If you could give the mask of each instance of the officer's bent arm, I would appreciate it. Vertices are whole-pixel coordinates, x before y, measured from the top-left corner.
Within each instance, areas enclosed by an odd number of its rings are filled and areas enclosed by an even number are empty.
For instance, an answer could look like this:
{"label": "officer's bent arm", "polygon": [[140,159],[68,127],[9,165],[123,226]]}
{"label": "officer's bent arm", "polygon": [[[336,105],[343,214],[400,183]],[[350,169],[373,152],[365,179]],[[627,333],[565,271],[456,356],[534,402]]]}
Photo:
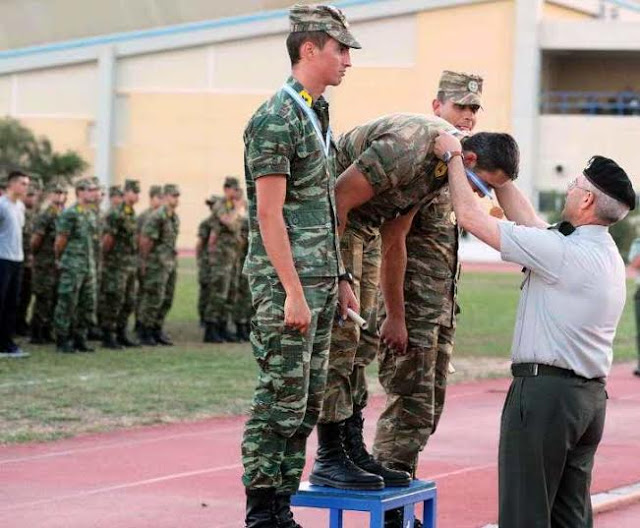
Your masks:
{"label": "officer's bent arm", "polygon": [[41,234],[35,233],[31,236],[30,242],[30,246],[31,250],[34,254],[38,252],[42,244],[43,237]]}
{"label": "officer's bent arm", "polygon": [[459,226],[468,231],[493,248],[500,251],[500,232],[497,219],[484,211],[475,196],[467,179],[462,159],[456,156],[448,164],[449,183],[452,202]]}
{"label": "officer's bent arm", "polygon": [[351,164],[338,178],[336,182],[336,205],[339,224],[338,229],[341,236],[346,226],[348,214],[352,210],[369,201],[374,195],[374,189],[361,171],[357,168],[355,164]]}
{"label": "officer's bent arm", "polygon": [[55,259],[58,260],[61,256],[65,249],[68,241],[68,234],[61,233],[63,234],[57,234],[54,243],[54,249]]}
{"label": "officer's bent arm", "polygon": [[260,232],[266,252],[285,290],[287,296],[293,296],[304,297],[303,289],[293,261],[291,247],[284,220],[283,211],[286,196],[287,180],[285,174],[272,174],[260,177],[256,181],[257,216]]}
{"label": "officer's bent arm", "polygon": [[536,213],[531,203],[518,188],[513,181],[507,181],[504,185],[495,188],[496,196],[508,219],[520,225],[531,227],[547,228],[549,224],[540,218]]}

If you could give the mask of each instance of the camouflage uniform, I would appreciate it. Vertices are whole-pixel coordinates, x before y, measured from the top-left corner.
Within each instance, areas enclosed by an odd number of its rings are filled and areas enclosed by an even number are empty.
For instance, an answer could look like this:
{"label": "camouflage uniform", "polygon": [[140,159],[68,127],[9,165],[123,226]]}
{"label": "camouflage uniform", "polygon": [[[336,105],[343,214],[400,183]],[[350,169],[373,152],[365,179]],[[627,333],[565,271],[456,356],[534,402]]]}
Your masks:
{"label": "camouflage uniform", "polygon": [[[103,234],[113,237],[114,245],[103,257],[103,279],[101,287],[101,307],[102,311],[100,320],[103,330],[108,333],[117,331],[120,336],[124,335],[128,320],[135,307],[136,277],[138,248],[136,216],[133,207],[124,202],[110,210],[104,220]],[[125,185],[125,191],[139,192],[139,183],[135,180],[126,180]]]}
{"label": "camouflage uniform", "polygon": [[31,327],[39,332],[49,335],[52,328],[54,309],[56,304],[58,273],[56,269],[54,247],[56,232],[56,223],[61,211],[57,206],[51,204],[36,216],[34,221],[33,234],[41,237],[40,246],[34,254],[33,263],[33,291],[35,298],[32,314]]}
{"label": "camouflage uniform", "polygon": [[[246,424],[242,443],[243,483],[248,489],[269,488],[285,494],[297,491],[304,465],[306,440],[319,417],[325,384],[331,326],[335,310],[339,269],[339,252],[334,192],[335,178],[332,150],[326,157],[310,120],[289,94],[282,89],[256,111],[245,131],[245,169],[249,207],[249,248],[243,271],[248,275],[255,315],[252,321],[251,344],[260,370],[250,417]],[[283,326],[285,293],[265,249],[257,222],[256,179],[268,174],[284,174],[287,179],[287,194],[283,210],[295,267],[303,287],[312,318],[309,332],[305,335]],[[311,106],[325,132],[329,125],[328,103],[321,97]],[[305,91],[303,86],[291,77],[285,83],[298,93]]]}
{"label": "camouflage uniform", "polygon": [[379,225],[407,212],[446,183],[446,165],[433,155],[434,141],[441,130],[456,131],[449,123],[436,117],[416,114],[395,114],[379,118],[356,128],[342,136],[338,143],[337,165],[341,171],[354,163],[372,186],[375,194],[372,199],[350,213],[342,243],[344,263],[354,276],[355,293],[361,297],[361,309],[371,328],[360,345],[360,333],[353,323],[345,323],[343,328],[334,325],[327,383],[320,422],[325,423],[340,422],[350,417],[356,408],[361,410],[367,403],[365,367],[374,360],[379,336],[375,330],[376,304],[375,294],[379,281],[380,252]]}
{"label": "camouflage uniform", "polygon": [[[180,223],[177,214],[166,205],[163,205],[149,215],[142,229],[142,235],[153,241],[153,246],[146,261],[146,270],[142,281],[140,305],[140,323],[144,328],[159,331],[163,328],[165,318],[172,305],[175,289],[177,273],[177,258],[176,244]],[[169,184],[164,187],[164,193],[178,193],[177,186]]]}
{"label": "camouflage uniform", "polygon": [[204,313],[205,323],[215,323],[226,325],[227,315],[227,301],[233,277],[233,268],[238,256],[238,248],[241,220],[237,219],[228,225],[221,221],[221,216],[231,214],[234,210],[234,203],[230,200],[222,200],[213,207],[211,222],[211,234],[215,234],[216,238],[215,244],[212,248],[208,247],[208,258],[211,266],[209,278],[210,284],[208,298]]}
{"label": "camouflage uniform", "polygon": [[[200,322],[204,323],[204,314],[209,295],[209,290],[211,270],[211,266],[209,262],[208,247],[208,241],[211,233],[212,213],[199,223],[197,232],[198,242],[198,248],[196,252],[196,259],[198,274],[198,283],[199,287],[198,300],[198,313]],[[211,207],[216,201],[213,196],[205,202]]]}
{"label": "camouflage uniform", "polygon": [[233,320],[236,326],[237,336],[238,340],[244,341],[249,339],[248,325],[253,313],[251,294],[247,277],[241,272],[248,252],[248,235],[249,227],[248,218],[244,217],[242,220],[239,234],[238,253],[236,261],[234,265],[232,289],[228,300],[229,304],[227,309],[232,315]]}
{"label": "camouflage uniform", "polygon": [[[387,465],[415,474],[419,454],[436,429],[443,410],[450,358],[453,350],[456,316],[459,311],[456,301],[457,288],[460,266],[457,258],[459,231],[450,198],[449,187],[445,186],[430,200],[424,203],[416,214],[406,239],[407,265],[404,280],[405,321],[408,333],[408,346],[405,354],[397,355],[387,347],[381,346],[379,358],[379,379],[387,395],[386,406],[379,419],[373,449],[375,457]],[[439,85],[439,100],[448,100],[461,105],[481,105],[482,77],[444,70]],[[381,302],[381,321],[386,315]]]}
{"label": "camouflage uniform", "polygon": [[85,340],[86,332],[90,325],[95,324],[96,296],[95,267],[94,259],[95,213],[86,206],[75,204],[59,214],[57,222],[57,235],[67,235],[67,244],[60,258],[60,273],[58,285],[57,300],[54,316],[54,324],[58,340],[68,339],[73,332],[75,339]]}
{"label": "camouflage uniform", "polygon": [[[30,207],[25,207],[25,217],[22,232],[23,249],[24,257],[22,269],[22,277],[20,285],[20,291],[16,317],[16,332],[20,335],[27,335],[29,327],[27,320],[27,316],[32,295],[33,257],[30,242],[33,231],[34,220],[37,213],[37,204]],[[28,195],[35,195],[37,191],[36,187],[30,184],[28,191]]]}
{"label": "camouflage uniform", "polygon": [[[136,328],[138,328],[140,319],[140,302],[142,294],[142,286],[143,278],[141,272],[141,260],[138,259],[137,277],[138,285],[137,291],[138,293],[135,303],[135,312]],[[142,233],[142,230],[148,218],[155,209],[149,207],[137,216],[136,225],[138,240]],[[158,185],[152,185],[149,190],[149,197],[151,198],[162,195],[162,186]]]}

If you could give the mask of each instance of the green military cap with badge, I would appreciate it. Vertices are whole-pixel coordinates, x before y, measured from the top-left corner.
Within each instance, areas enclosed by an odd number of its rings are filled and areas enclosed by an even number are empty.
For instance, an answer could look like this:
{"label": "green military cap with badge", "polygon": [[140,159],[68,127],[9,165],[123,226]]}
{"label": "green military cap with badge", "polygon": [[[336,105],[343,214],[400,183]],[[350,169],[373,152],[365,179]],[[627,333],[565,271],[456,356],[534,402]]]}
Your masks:
{"label": "green military cap with badge", "polygon": [[162,186],[160,185],[151,185],[149,189],[149,196],[151,197],[155,197],[162,196],[163,194]]}
{"label": "green military cap with badge", "polygon": [[174,184],[165,184],[163,188],[163,195],[179,196],[180,194],[179,188],[178,185]]}
{"label": "green military cap with badge", "polygon": [[123,196],[123,192],[121,187],[119,186],[121,185],[113,185],[109,187],[109,193],[108,193],[110,198],[118,196],[121,197]]}
{"label": "green military cap with badge", "polygon": [[130,179],[126,179],[124,185],[124,190],[125,192],[130,191],[135,193],[139,193],[140,191],[140,185],[139,180]]}
{"label": "green military cap with badge", "polygon": [[359,49],[362,47],[349,31],[349,25],[344,15],[341,10],[333,6],[327,5],[308,5],[296,4],[289,9],[290,33],[302,32],[319,31],[324,32],[342,44],[351,48]]}
{"label": "green military cap with badge", "polygon": [[27,189],[27,196],[33,196],[37,194],[40,189],[38,185],[34,182],[30,182]]}
{"label": "green military cap with badge", "polygon": [[456,104],[468,106],[481,106],[481,98],[482,94],[483,78],[477,75],[455,72],[447,70],[442,72],[437,92],[441,93],[444,100],[450,100]]}
{"label": "green military cap with badge", "polygon": [[205,204],[211,207],[212,206],[222,199],[220,196],[212,194],[209,198],[205,200]]}
{"label": "green military cap with badge", "polygon": [[100,189],[104,191],[105,189],[106,191],[105,186],[101,185],[99,178],[98,178],[94,176],[89,178],[88,177],[89,185],[88,190],[96,190]]}
{"label": "green military cap with badge", "polygon": [[76,190],[88,190],[96,187],[94,186],[89,178],[83,178],[79,179],[74,182],[74,186]]}
{"label": "green military cap with badge", "polygon": [[52,180],[47,186],[47,192],[50,193],[65,193],[67,192],[67,188],[66,183],[60,180]]}

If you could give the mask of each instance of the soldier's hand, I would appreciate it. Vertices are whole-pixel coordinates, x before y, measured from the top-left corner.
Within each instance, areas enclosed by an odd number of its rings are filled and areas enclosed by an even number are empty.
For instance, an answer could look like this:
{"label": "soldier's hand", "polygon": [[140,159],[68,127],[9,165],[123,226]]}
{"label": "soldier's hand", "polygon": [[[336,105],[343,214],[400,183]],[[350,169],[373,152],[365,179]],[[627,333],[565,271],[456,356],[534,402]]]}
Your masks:
{"label": "soldier's hand", "polygon": [[299,330],[302,334],[306,334],[308,332],[311,322],[311,313],[305,298],[303,294],[286,295],[284,307],[284,325],[287,327]]}
{"label": "soldier's hand", "polygon": [[449,133],[444,131],[440,131],[438,136],[435,141],[434,146],[434,153],[439,159],[443,158],[445,152],[450,151],[462,151],[462,147],[459,139]]}
{"label": "soldier's hand", "polygon": [[354,312],[359,313],[359,303],[350,283],[345,280],[341,281],[339,281],[338,290],[338,301],[339,305],[338,308],[340,316],[343,321],[347,319],[347,311],[350,307]]}
{"label": "soldier's hand", "polygon": [[394,318],[386,317],[380,328],[380,339],[383,344],[394,351],[396,353],[401,354],[406,353],[408,341],[408,334],[405,322],[403,318]]}

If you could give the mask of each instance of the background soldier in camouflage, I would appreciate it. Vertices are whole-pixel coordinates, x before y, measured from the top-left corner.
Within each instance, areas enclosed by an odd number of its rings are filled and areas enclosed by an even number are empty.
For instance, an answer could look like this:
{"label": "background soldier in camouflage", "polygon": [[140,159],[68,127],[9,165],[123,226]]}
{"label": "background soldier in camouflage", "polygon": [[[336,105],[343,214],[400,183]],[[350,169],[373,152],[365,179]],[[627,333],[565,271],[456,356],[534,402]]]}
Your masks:
{"label": "background soldier in camouflage", "polygon": [[22,269],[22,277],[18,304],[16,318],[16,334],[23,336],[29,335],[29,325],[27,321],[27,316],[32,295],[33,256],[30,243],[33,230],[33,223],[39,207],[39,184],[37,180],[31,179],[29,185],[26,196],[23,201],[25,208],[25,219],[22,231],[23,248],[24,258]]}
{"label": "background soldier in camouflage", "polygon": [[56,268],[54,248],[57,218],[63,210],[67,197],[66,185],[61,182],[54,182],[47,187],[48,194],[43,210],[34,218],[33,231],[30,242],[33,259],[33,276],[32,280],[33,292],[35,297],[31,321],[31,343],[36,344],[53,343],[53,316],[56,303],[58,279],[58,272]]}
{"label": "background soldier in camouflage", "polygon": [[91,352],[95,350],[87,345],[87,329],[96,322],[96,294],[94,251],[94,239],[96,215],[90,208],[99,187],[87,179],[82,179],[76,183],[77,202],[59,215],[57,222],[55,253],[60,271],[54,321],[58,352],[71,353],[77,350],[83,352]]}
{"label": "background soldier in camouflage", "polygon": [[247,277],[242,271],[248,250],[248,234],[249,228],[248,217],[245,216],[241,221],[238,244],[238,253],[233,272],[233,278],[228,299],[227,311],[232,314],[236,330],[235,341],[240,342],[244,342],[249,341],[249,325],[253,312],[251,300],[251,294]]}
{"label": "background soldier in camouflage", "polygon": [[142,282],[140,305],[140,343],[149,346],[161,345],[172,346],[173,342],[163,329],[164,321],[173,301],[177,272],[177,259],[176,242],[179,230],[179,219],[175,211],[178,205],[180,193],[177,185],[167,184],[163,187],[164,204],[150,214],[143,227],[140,243],[140,251]]}
{"label": "background soldier in camouflage", "polygon": [[[164,198],[161,185],[152,185],[149,189],[149,207],[139,215],[137,217],[137,225],[138,245],[139,249],[142,235],[142,228],[153,211],[159,208],[163,204]],[[138,294],[136,299],[135,318],[135,328],[136,332],[140,333],[140,304],[143,278],[141,271],[141,259],[138,259],[138,269],[137,273],[138,281]]]}
{"label": "background soldier in camouflage", "polygon": [[201,327],[204,327],[204,313],[209,295],[210,275],[211,267],[209,263],[208,252],[208,242],[211,231],[212,215],[213,209],[216,203],[223,198],[212,194],[205,202],[209,209],[209,215],[199,223],[197,234],[196,253],[196,259],[198,274],[198,314]]}
{"label": "background soldier in camouflage", "polygon": [[242,443],[243,479],[247,495],[246,528],[297,528],[290,507],[290,497],[298,488],[304,465],[306,441],[318,418],[325,383],[330,334],[338,289],[344,316],[348,307],[358,308],[348,283],[336,284],[340,266],[334,190],[335,179],[332,149],[327,137],[329,122],[328,104],[322,95],[327,85],[338,85],[350,64],[349,47],[361,47],[348,31],[346,20],[340,11],[332,6],[295,6],[290,9],[291,32],[286,42],[292,64],[292,74],[283,88],[257,110],[245,129],[245,171],[249,209],[249,252],[245,264],[256,312],[252,322],[251,343],[260,370],[250,417],[246,424]]}
{"label": "background soldier in camouflage", "polygon": [[94,216],[95,221],[92,238],[93,242],[96,289],[96,321],[88,328],[88,338],[91,340],[101,340],[102,334],[100,327],[100,317],[101,313],[99,292],[101,291],[102,267],[102,245],[101,241],[104,221],[104,215],[100,209],[106,195],[106,187],[100,183],[100,180],[95,176],[90,178],[93,188],[89,210]]}
{"label": "background soldier in camouflage", "polygon": [[103,253],[103,279],[101,287],[101,321],[103,336],[102,345],[107,348],[118,349],[140,345],[127,335],[127,325],[129,317],[134,310],[138,251],[137,228],[134,206],[139,200],[140,187],[138,180],[125,180],[124,197],[120,205],[111,208],[104,220],[102,245]]}
{"label": "background soldier in camouflage", "polygon": [[112,185],[109,188],[108,196],[109,194],[109,209],[117,208],[123,202],[124,198],[124,194],[121,185]]}
{"label": "background soldier in camouflage", "polygon": [[[387,394],[387,404],[378,422],[373,450],[377,459],[392,467],[415,474],[419,453],[435,431],[443,409],[449,363],[453,348],[456,314],[459,310],[456,303],[457,284],[460,268],[457,256],[459,231],[449,195],[449,189],[446,185],[434,197],[418,209],[405,240],[400,238],[396,243],[406,246],[407,261],[403,287],[397,276],[393,279],[394,269],[388,270],[393,284],[398,290],[396,294],[387,292],[386,303],[389,307],[387,314],[383,303],[381,314],[383,320],[381,333],[384,343],[380,351],[379,379]],[[441,76],[437,97],[432,103],[435,114],[446,120],[465,133],[473,132],[481,103],[482,77],[446,71]],[[397,249],[391,242],[388,247],[389,255],[396,255]]]}
{"label": "background soldier in camouflage", "polygon": [[239,237],[241,226],[241,220],[245,213],[244,203],[242,199],[238,179],[234,177],[226,177],[223,188],[224,198],[212,208],[211,227],[207,246],[207,250],[210,267],[209,276],[209,294],[204,313],[205,327],[204,342],[211,343],[218,343],[232,340],[227,330],[228,312],[227,301],[233,277],[234,266],[237,261]]}

